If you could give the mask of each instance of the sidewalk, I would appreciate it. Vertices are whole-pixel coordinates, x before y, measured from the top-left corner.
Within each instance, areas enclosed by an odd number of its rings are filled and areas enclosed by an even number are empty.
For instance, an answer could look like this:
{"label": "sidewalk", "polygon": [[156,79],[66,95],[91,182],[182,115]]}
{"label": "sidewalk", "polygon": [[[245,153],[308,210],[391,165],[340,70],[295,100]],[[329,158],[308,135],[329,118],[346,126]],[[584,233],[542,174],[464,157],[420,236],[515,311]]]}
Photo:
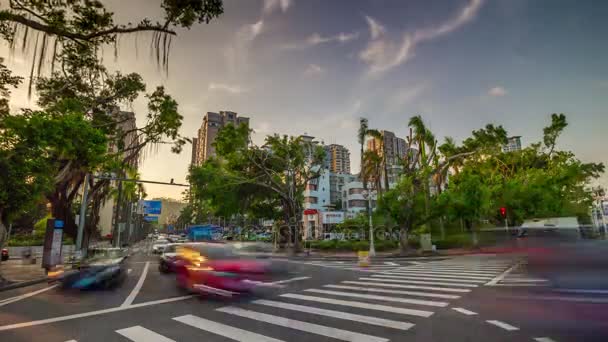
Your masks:
{"label": "sidewalk", "polygon": [[6,286],[17,283],[41,281],[47,278],[45,271],[41,266],[41,258],[38,258],[36,264],[23,265],[21,259],[10,259],[0,263],[0,290]]}
{"label": "sidewalk", "polygon": [[[436,257],[443,257],[463,255],[476,254],[491,253],[491,251],[487,251],[483,249],[473,249],[456,248],[452,249],[440,250],[433,252],[424,252],[416,250],[412,250],[406,254],[402,254],[397,250],[382,252],[376,252],[375,258],[413,258]],[[358,258],[357,252],[349,252],[347,251],[337,252],[312,250],[309,253],[303,252],[291,256],[289,252],[276,252],[264,254],[270,257],[275,257],[286,258],[290,257],[299,258],[316,258],[339,259],[354,259]],[[261,255],[262,253],[256,253]]]}

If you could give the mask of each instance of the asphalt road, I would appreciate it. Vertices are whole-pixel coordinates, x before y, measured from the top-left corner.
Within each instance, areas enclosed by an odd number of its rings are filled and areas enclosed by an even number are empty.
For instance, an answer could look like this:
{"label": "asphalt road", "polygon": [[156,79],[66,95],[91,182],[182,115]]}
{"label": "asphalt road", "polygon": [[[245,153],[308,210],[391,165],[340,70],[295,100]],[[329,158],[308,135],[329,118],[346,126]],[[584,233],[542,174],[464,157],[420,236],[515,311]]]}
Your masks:
{"label": "asphalt road", "polygon": [[285,281],[282,289],[266,289],[248,298],[225,300],[203,298],[185,294],[178,289],[172,276],[158,273],[156,257],[141,253],[129,259],[130,272],[127,280],[121,287],[111,291],[65,292],[42,284],[0,293],[0,341],[104,341],[255,341],[531,341],[550,342],[607,340],[608,304],[593,296],[576,294],[578,301],[568,300],[573,294],[556,294],[546,286],[510,286],[508,278],[516,273],[512,268],[522,260],[515,258],[484,256],[472,256],[447,259],[405,259],[377,260],[368,268],[359,268],[353,260],[289,260],[292,273],[275,281]]}

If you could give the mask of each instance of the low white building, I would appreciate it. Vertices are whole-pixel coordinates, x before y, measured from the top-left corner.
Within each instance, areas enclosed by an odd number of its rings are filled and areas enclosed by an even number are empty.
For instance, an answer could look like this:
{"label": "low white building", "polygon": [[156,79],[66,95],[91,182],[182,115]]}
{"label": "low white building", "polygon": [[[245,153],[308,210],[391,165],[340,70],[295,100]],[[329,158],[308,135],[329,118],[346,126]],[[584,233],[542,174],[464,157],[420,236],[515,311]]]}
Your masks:
{"label": "low white building", "polygon": [[[343,188],[343,192],[342,196],[343,200],[342,206],[348,217],[353,217],[360,213],[364,213],[366,209],[369,198],[364,197],[364,192],[363,183],[359,181],[356,181],[345,184]],[[377,195],[375,191],[372,191],[371,198],[372,205],[372,209],[376,207],[376,203]]]}
{"label": "low white building", "polygon": [[325,211],[327,207],[331,204],[330,199],[330,178],[328,170],[324,169],[319,177],[308,182],[303,194],[304,198],[304,209],[315,209],[319,211]]}

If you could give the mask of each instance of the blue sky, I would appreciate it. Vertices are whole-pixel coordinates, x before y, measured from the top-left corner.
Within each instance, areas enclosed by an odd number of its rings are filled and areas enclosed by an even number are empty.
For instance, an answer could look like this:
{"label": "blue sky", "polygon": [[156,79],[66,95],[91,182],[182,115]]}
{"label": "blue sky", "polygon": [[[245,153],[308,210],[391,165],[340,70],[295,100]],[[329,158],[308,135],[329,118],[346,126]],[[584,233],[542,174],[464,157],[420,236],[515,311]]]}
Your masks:
{"label": "blue sky", "polygon": [[[140,72],[150,87],[163,83],[176,98],[185,117],[182,133],[194,137],[206,111],[232,110],[250,117],[257,141],[274,132],[296,135],[306,132],[328,143],[342,144],[350,148],[353,167],[358,170],[358,150],[355,136],[359,117],[366,116],[374,128],[391,130],[401,136],[406,135],[408,118],[419,113],[440,139],[449,135],[461,141],[472,131],[489,123],[502,124],[513,135],[521,135],[524,144],[538,141],[551,112],[566,113],[570,124],[560,141],[560,148],[574,151],[583,160],[608,162],[605,133],[608,128],[608,46],[605,39],[608,34],[608,1],[529,0],[330,0],[226,0],[224,15],[210,24],[179,32],[172,45],[169,75],[163,75],[148,56],[148,37],[141,35],[135,49],[135,37],[121,39],[119,60],[114,61],[111,51],[106,54],[109,68]],[[189,148],[178,156],[161,147],[158,153],[147,158],[140,169],[146,179],[185,181],[190,155]],[[116,11],[119,20],[131,21],[144,15],[157,16],[161,12],[148,0],[107,0],[108,6]],[[149,195],[180,198],[180,190],[148,186]],[[27,65],[17,56],[8,64],[27,76]],[[142,98],[132,105],[141,121],[145,116],[145,103]],[[23,89],[15,93],[14,106],[26,106]]]}

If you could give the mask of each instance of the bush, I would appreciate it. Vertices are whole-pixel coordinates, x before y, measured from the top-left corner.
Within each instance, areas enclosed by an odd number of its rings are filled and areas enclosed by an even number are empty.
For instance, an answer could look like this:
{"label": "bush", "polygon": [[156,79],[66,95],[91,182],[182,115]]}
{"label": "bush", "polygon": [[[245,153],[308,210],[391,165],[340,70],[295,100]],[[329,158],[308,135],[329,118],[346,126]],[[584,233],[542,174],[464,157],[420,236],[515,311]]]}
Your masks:
{"label": "bush", "polygon": [[433,243],[436,247],[438,249],[462,248],[468,248],[473,246],[471,234],[458,234],[456,235],[449,235],[444,238],[446,239],[438,240],[434,240]]}
{"label": "bush", "polygon": [[[44,235],[39,235],[37,234],[31,235],[16,235],[12,236],[8,242],[8,246],[12,247],[33,246],[40,246],[44,245]],[[64,235],[63,238],[63,245],[70,245],[74,244],[73,239]]]}

